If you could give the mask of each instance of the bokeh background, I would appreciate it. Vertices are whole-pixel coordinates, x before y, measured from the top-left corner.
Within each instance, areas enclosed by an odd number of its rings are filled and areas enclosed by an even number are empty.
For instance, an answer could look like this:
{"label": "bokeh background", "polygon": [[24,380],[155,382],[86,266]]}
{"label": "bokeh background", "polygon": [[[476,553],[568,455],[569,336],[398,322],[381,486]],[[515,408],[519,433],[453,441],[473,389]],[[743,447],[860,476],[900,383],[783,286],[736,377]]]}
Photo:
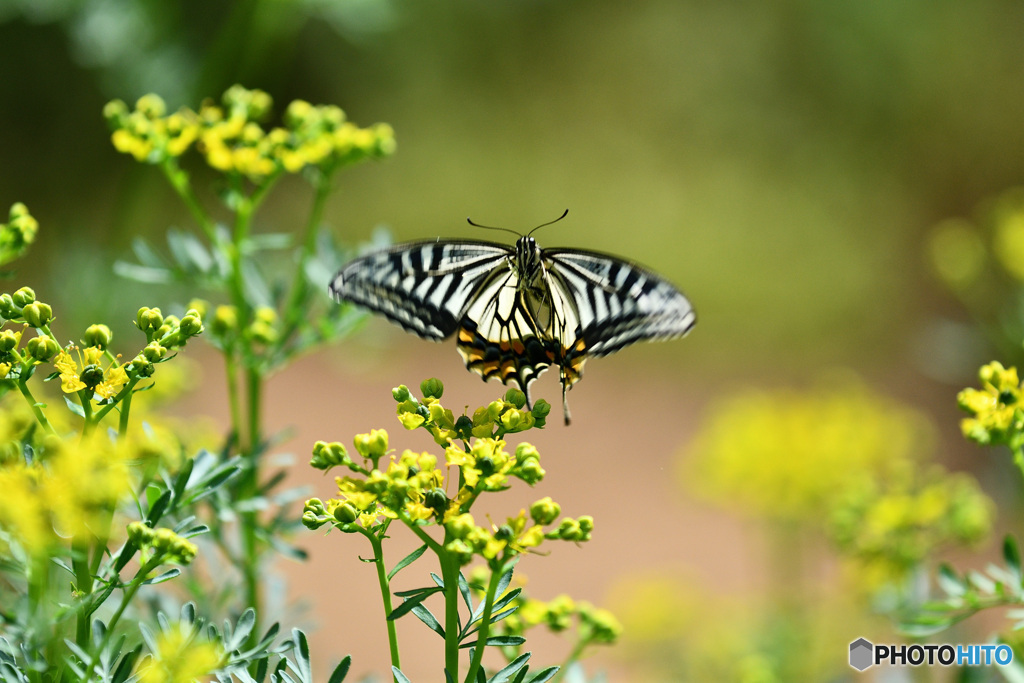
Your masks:
{"label": "bokeh background", "polygon": [[[60,311],[68,338],[99,318],[126,332],[137,308],[184,296],[117,279],[110,269],[139,235],[159,238],[169,226],[193,227],[186,211],[157,172],[113,151],[101,112],[105,101],[157,92],[174,108],[216,96],[233,83],[264,89],[281,108],[292,99],[338,104],[360,126],[383,120],[395,128],[399,152],[389,160],[343,172],[324,217],[342,241],[357,244],[384,225],[396,240],[439,237],[495,238],[467,226],[465,218],[525,231],[570,209],[567,219],[536,234],[543,246],[574,246],[616,253],[647,265],[677,283],[695,303],[700,323],[686,340],[638,346],[592,363],[571,396],[575,422],[567,429],[556,420],[536,439],[550,476],[542,486],[571,514],[592,513],[598,520],[594,542],[523,562],[531,591],[546,599],[560,592],[618,609],[628,627],[623,643],[588,666],[609,669],[613,680],[842,680],[849,636],[897,637],[847,581],[848,567],[826,537],[771,512],[771,500],[786,501],[821,469],[812,458],[761,507],[749,509],[701,494],[698,474],[688,466],[715,420],[742,426],[758,422],[729,398],[756,389],[775,399],[853,393],[880,410],[929,421],[912,449],[954,471],[968,471],[997,506],[996,529],[1011,528],[1021,489],[1007,459],[962,441],[955,395],[994,354],[1014,363],[1021,347],[998,303],[1014,282],[1009,275],[972,298],[954,286],[1000,264],[986,253],[993,210],[1024,177],[1024,4],[1010,0],[870,0],[865,2],[645,0],[627,3],[610,0],[255,0],[232,2],[117,0],[0,0],[0,205],[24,201],[42,225],[39,241],[16,274]],[[274,379],[266,407],[270,427],[291,430],[282,448],[297,454],[294,478],[330,495],[330,480],[307,474],[303,462],[314,439],[341,440],[382,425],[398,435],[389,389],[433,376],[445,379],[449,407],[485,404],[501,392],[465,372],[452,344],[430,345],[375,319],[346,344],[309,358]],[[358,672],[384,671],[385,645],[369,567],[356,561],[357,539],[309,534],[310,563],[278,565],[281,614],[319,628],[313,644],[321,666],[351,651]],[[815,622],[809,615],[788,643],[825,661],[810,677],[786,678],[768,655],[737,672],[716,660],[735,660],[736,643],[743,619],[774,600],[776,616],[809,611],[822,591],[852,603]],[[222,376],[215,354],[195,349],[195,373],[202,383],[177,410],[226,422]],[[305,184],[290,179],[271,198],[257,220],[257,230],[299,231],[311,201]],[[429,680],[437,668],[430,635],[411,623],[402,633],[423,657],[407,668],[414,680]],[[800,570],[778,564],[779,532],[804,536]],[[541,639],[534,652],[546,662],[564,656],[558,641]],[[557,380],[545,375],[533,391],[557,404]],[[982,566],[981,550],[954,550],[962,566]],[[757,431],[738,449],[764,463]],[[765,439],[782,419],[763,408]],[[647,602],[673,606],[670,615],[643,611]],[[531,502],[533,493],[518,491],[509,511]],[[773,452],[782,463],[793,456],[784,444]]]}

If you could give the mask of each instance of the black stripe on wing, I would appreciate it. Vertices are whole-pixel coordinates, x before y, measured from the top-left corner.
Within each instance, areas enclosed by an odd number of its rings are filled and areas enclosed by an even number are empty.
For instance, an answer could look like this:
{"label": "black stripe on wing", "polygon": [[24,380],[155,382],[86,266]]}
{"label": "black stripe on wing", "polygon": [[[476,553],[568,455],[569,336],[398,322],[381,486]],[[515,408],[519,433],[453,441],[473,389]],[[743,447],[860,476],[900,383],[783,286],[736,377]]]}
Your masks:
{"label": "black stripe on wing", "polygon": [[595,356],[607,355],[637,341],[668,339],[685,335],[696,322],[696,314],[688,300],[674,285],[655,273],[615,257],[595,252],[565,249],[543,250],[544,261],[556,284],[566,289],[569,297],[576,305],[587,354]]}
{"label": "black stripe on wing", "polygon": [[330,285],[331,294],[339,301],[349,301],[378,312],[405,329],[424,338],[440,340],[454,333],[480,285],[513,253],[508,247],[495,243],[472,241],[430,241],[397,245],[353,260],[342,268]]}

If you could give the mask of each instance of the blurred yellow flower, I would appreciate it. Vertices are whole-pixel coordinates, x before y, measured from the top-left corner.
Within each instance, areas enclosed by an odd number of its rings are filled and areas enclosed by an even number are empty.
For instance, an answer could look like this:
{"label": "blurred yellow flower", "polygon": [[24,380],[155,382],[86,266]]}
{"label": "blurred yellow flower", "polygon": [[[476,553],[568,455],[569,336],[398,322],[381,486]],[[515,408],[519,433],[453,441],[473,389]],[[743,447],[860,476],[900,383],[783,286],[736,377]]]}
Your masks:
{"label": "blurred yellow flower", "polygon": [[157,638],[156,651],[149,657],[142,660],[136,671],[138,683],[192,683],[198,680],[210,680],[212,675],[224,662],[224,653],[220,645],[207,641],[197,641],[195,633],[183,633],[181,628],[172,627],[168,630],[161,632]]}
{"label": "blurred yellow flower", "polygon": [[750,390],[722,401],[712,411],[681,463],[680,473],[686,486],[699,496],[751,514],[775,519],[819,520],[836,496],[853,482],[882,476],[898,463],[912,461],[928,450],[934,437],[930,423],[920,413],[875,394],[855,380],[845,380],[804,392],[789,390]]}

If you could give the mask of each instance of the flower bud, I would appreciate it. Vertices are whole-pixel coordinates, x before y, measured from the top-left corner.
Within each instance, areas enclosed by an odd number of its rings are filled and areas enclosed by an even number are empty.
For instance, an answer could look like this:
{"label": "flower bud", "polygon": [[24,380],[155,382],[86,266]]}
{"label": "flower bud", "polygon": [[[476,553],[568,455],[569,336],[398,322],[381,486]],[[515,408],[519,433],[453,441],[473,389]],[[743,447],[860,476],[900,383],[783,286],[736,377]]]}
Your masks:
{"label": "flower bud", "polygon": [[376,460],[383,456],[387,452],[389,441],[387,431],[382,429],[373,429],[369,434],[359,434],[354,437],[354,443],[357,451],[364,457]]}
{"label": "flower bud", "polygon": [[393,397],[397,402],[401,403],[407,401],[410,397],[410,393],[406,385],[400,385],[392,390]]}
{"label": "flower bud", "polygon": [[539,399],[534,405],[532,411],[531,411],[535,419],[540,420],[547,417],[550,414],[552,407],[550,403],[543,399]]}
{"label": "flower bud", "polygon": [[465,539],[476,527],[474,519],[470,513],[462,513],[450,519],[445,525],[446,529],[450,532],[453,537],[460,539]]}
{"label": "flower bud", "polygon": [[20,340],[20,335],[11,330],[3,330],[0,334],[0,352],[7,353],[13,350],[17,347]]}
{"label": "flower bud", "polygon": [[152,363],[156,363],[165,357],[167,349],[156,341],[150,343],[142,350],[142,354],[146,360]]}
{"label": "flower bud", "polygon": [[158,329],[163,323],[163,316],[160,308],[153,308],[143,307],[138,310],[136,322],[138,328],[143,331],[154,330]]}
{"label": "flower bud", "polygon": [[517,388],[509,388],[504,397],[505,401],[512,404],[515,408],[520,409],[524,407],[526,403],[526,394]]}
{"label": "flower bud", "polygon": [[87,328],[83,336],[82,341],[83,345],[87,347],[97,347],[104,350],[108,347],[112,339],[112,333],[109,327],[103,324],[94,324]]}
{"label": "flower bud", "polygon": [[203,327],[201,319],[198,313],[194,310],[190,310],[180,321],[179,328],[182,336],[186,338],[195,336],[199,334],[203,331]]}
{"label": "flower bud", "polygon": [[438,378],[430,378],[422,382],[420,386],[421,392],[424,398],[432,398],[439,399],[442,397],[444,388],[443,383]]}
{"label": "flower bud", "polygon": [[531,505],[530,510],[531,519],[537,524],[543,526],[549,525],[560,515],[561,511],[559,504],[555,502],[549,497],[546,497],[537,501]]}
{"label": "flower bud", "polygon": [[103,109],[103,116],[110,126],[115,129],[123,126],[123,120],[128,114],[128,110],[126,105],[121,99],[116,99],[107,103]]}
{"label": "flower bud", "polygon": [[334,519],[343,524],[350,524],[356,521],[359,515],[358,511],[351,503],[345,502],[336,507],[333,512]]}
{"label": "flower bud", "polygon": [[144,354],[141,353],[133,359],[131,363],[132,368],[136,374],[140,377],[146,378],[150,377],[154,374],[155,369],[151,361],[146,358]]}
{"label": "flower bud", "polygon": [[448,507],[448,499],[443,489],[435,488],[425,492],[423,502],[425,506],[430,508],[436,512],[440,517]]}
{"label": "flower bud", "polygon": [[18,307],[22,307],[35,301],[36,296],[34,290],[28,287],[22,287],[15,292],[12,296],[14,304]]}
{"label": "flower bud", "polygon": [[46,326],[52,319],[52,309],[48,304],[40,302],[34,302],[28,304],[23,307],[22,314],[25,321],[32,327],[39,328]]}
{"label": "flower bud", "polygon": [[212,333],[218,336],[224,336],[228,333],[237,330],[239,322],[237,309],[234,306],[222,305],[216,308],[212,325]]}
{"label": "flower bud", "polygon": [[345,448],[341,443],[335,442],[329,443],[322,441],[317,441],[314,445],[310,465],[317,469],[326,470],[332,467],[345,464],[351,462]]}
{"label": "flower bud", "polygon": [[27,343],[27,350],[31,358],[40,362],[49,362],[60,351],[60,347],[52,338],[45,336],[31,338]]}
{"label": "flower bud", "polygon": [[93,389],[103,381],[104,377],[104,373],[102,368],[95,364],[86,365],[81,372],[79,378],[85,384],[86,388]]}
{"label": "flower bud", "polygon": [[162,117],[166,112],[166,105],[163,99],[157,94],[151,93],[139,98],[136,103],[136,109],[148,118],[153,119]]}
{"label": "flower bud", "polygon": [[140,521],[135,521],[128,524],[127,529],[127,533],[128,537],[135,545],[140,547],[151,543],[154,537],[153,530],[144,523]]}
{"label": "flower bud", "polygon": [[0,317],[7,319],[11,319],[17,316],[19,312],[10,293],[4,293],[0,295]]}
{"label": "flower bud", "polygon": [[454,557],[460,566],[463,566],[470,563],[473,558],[473,552],[471,546],[465,541],[461,539],[456,539],[443,546],[449,554]]}

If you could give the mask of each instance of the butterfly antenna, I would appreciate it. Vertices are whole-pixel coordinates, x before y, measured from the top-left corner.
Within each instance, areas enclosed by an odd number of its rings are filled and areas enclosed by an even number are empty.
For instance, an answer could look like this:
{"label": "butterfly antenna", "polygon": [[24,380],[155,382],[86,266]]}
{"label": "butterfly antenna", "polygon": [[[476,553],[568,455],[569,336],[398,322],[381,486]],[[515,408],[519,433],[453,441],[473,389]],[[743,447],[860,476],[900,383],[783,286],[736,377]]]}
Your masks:
{"label": "butterfly antenna", "polygon": [[555,223],[565,218],[569,211],[567,208],[559,217],[553,220],[537,226],[530,231],[527,236],[531,235],[537,230],[548,225]]}
{"label": "butterfly antenna", "polygon": [[478,228],[494,230],[503,231],[511,233],[518,237],[522,237],[522,235],[516,231],[510,229],[498,227],[481,225],[475,222],[470,218],[467,217],[467,222],[471,225]]}

